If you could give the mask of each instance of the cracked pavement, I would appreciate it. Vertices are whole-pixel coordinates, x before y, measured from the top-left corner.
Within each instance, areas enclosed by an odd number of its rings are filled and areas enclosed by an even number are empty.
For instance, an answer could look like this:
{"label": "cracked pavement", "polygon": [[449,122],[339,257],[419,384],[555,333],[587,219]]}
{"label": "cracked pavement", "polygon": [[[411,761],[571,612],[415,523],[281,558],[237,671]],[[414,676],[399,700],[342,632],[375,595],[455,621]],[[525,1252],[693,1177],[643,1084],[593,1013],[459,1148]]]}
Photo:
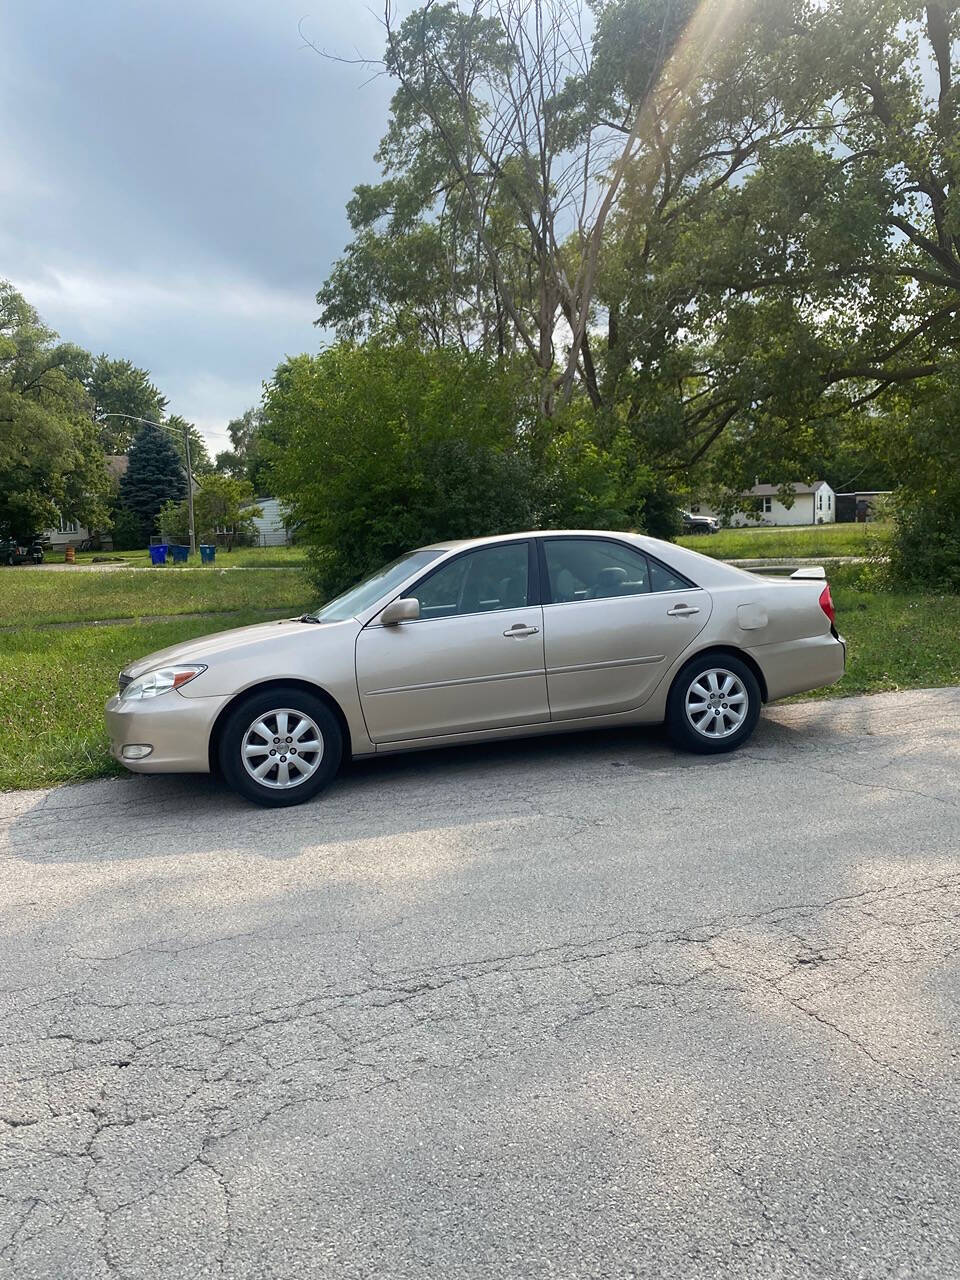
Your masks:
{"label": "cracked pavement", "polygon": [[911,1277],[960,1277],[960,688],[771,707],[747,750],[715,760],[675,755],[655,732],[623,732],[527,741],[354,764],[324,799],[287,812],[252,809],[209,778],[130,778],[0,797],[0,1277],[12,1280],[499,1277]]}

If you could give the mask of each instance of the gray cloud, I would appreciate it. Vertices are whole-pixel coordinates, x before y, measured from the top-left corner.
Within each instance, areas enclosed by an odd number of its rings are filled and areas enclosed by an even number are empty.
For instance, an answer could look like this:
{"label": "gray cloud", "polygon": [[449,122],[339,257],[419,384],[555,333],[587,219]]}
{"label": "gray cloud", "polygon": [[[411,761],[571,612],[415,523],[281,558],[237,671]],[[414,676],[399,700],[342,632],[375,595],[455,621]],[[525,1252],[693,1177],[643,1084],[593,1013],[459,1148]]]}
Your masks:
{"label": "gray cloud", "polygon": [[0,276],[10,277],[64,337],[149,367],[176,411],[197,421],[220,448],[225,422],[257,398],[261,382],[284,355],[319,346],[314,294],[349,235],[343,208],[354,184],[375,176],[372,156],[386,119],[390,85],[358,68],[330,63],[302,46],[296,25],[302,17],[311,38],[328,48],[380,55],[383,32],[362,0],[161,0],[41,0],[7,7],[0,23]]}

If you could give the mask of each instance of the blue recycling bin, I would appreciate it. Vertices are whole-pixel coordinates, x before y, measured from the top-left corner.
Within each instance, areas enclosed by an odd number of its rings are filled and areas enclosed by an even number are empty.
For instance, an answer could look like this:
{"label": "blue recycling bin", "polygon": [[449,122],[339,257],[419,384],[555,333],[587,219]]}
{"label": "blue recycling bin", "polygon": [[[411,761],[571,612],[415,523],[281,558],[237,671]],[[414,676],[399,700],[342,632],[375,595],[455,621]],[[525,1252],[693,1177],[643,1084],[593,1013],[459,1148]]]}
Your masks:
{"label": "blue recycling bin", "polygon": [[199,548],[202,564],[211,564],[215,563],[216,546],[211,544],[201,544]]}
{"label": "blue recycling bin", "polygon": [[189,555],[189,546],[175,544],[170,547],[173,563],[186,563]]}
{"label": "blue recycling bin", "polygon": [[168,548],[168,544],[159,544],[157,545],[151,545],[149,549],[151,561],[152,565],[156,566],[165,565]]}

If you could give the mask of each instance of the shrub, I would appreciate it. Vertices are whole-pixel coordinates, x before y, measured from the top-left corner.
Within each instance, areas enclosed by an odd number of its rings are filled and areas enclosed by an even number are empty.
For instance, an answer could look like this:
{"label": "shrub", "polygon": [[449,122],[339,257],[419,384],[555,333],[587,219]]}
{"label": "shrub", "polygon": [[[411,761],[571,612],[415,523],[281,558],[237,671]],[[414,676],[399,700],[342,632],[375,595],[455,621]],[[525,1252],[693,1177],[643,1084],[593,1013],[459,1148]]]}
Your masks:
{"label": "shrub", "polygon": [[157,518],[157,523],[160,534],[167,543],[186,544],[189,540],[189,515],[187,501],[169,500],[161,508]]}
{"label": "shrub", "polygon": [[535,423],[535,392],[509,371],[494,371],[484,360],[456,352],[341,344],[314,356],[298,356],[279,368],[266,396],[267,437],[283,438],[285,447],[273,449],[271,477],[275,494],[285,502],[303,541],[312,546],[315,576],[321,592],[332,594],[412,546],[450,537],[474,536],[523,528],[535,521],[540,490],[530,444]]}
{"label": "shrub", "polygon": [[115,511],[113,518],[112,540],[114,548],[118,550],[136,550],[145,545],[142,536],[142,527],[140,517],[128,508],[120,505]]}
{"label": "shrub", "polygon": [[955,426],[960,408],[960,363],[947,367],[942,375],[911,389],[910,400],[889,416],[887,427],[888,448],[901,484],[894,497],[894,530],[889,549],[889,572],[894,583],[960,592],[960,439]]}
{"label": "shrub", "polygon": [[282,364],[267,390],[262,447],[269,459],[273,492],[286,504],[302,541],[312,546],[315,578],[321,593],[334,593],[411,547],[451,538],[480,536],[541,527],[649,528],[658,533],[672,533],[676,501],[637,456],[629,438],[621,432],[601,446],[592,414],[578,404],[549,424],[538,419],[536,385],[517,368],[457,350],[424,351],[413,347],[342,343],[313,356],[301,355]]}
{"label": "shrub", "polygon": [[894,581],[907,585],[928,587],[940,590],[960,591],[960,482],[955,475],[944,477],[944,483],[935,489],[923,490],[901,489],[896,497],[894,534],[888,548],[890,575]]}

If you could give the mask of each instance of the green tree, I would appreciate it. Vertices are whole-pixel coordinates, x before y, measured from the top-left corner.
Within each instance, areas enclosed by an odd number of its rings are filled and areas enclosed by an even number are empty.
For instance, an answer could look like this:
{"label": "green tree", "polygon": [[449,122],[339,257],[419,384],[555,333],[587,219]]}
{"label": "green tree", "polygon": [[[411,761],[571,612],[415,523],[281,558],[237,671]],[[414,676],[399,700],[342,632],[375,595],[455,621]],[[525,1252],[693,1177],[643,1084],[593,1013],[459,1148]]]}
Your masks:
{"label": "green tree", "polygon": [[127,469],[120,483],[120,496],[123,507],[137,517],[140,524],[141,544],[147,543],[155,531],[158,514],[167,501],[181,499],[186,493],[186,481],[179,454],[166,432],[152,425],[144,425],[130,447]]}
{"label": "green tree", "polygon": [[829,6],[804,5],[790,41],[807,66],[817,64],[816,80],[843,106],[833,114],[831,131],[814,146],[784,148],[768,156],[739,191],[730,191],[724,219],[727,237],[737,235],[744,249],[735,282],[739,295],[773,294],[793,299],[822,348],[821,376],[825,386],[843,385],[851,397],[863,399],[938,373],[953,362],[960,339],[960,227],[955,210],[960,196],[957,141],[960,11],[957,6],[908,0],[837,0]]}
{"label": "green tree", "polygon": [[960,8],[911,0],[836,0],[829,5],[800,5],[786,40],[797,69],[780,93],[817,89],[831,130],[767,150],[742,185],[725,191],[684,243],[705,284],[700,305],[718,333],[714,356],[737,326],[758,336],[748,361],[769,350],[773,357],[762,361],[778,390],[744,403],[712,463],[729,474],[766,474],[793,458],[794,478],[817,464],[812,459],[842,452],[844,438],[866,441],[866,468],[875,470],[870,454],[901,487],[895,557],[898,575],[942,583],[960,581],[960,539],[957,535],[955,392],[960,343],[960,163],[957,122],[960,65]]}
{"label": "green tree", "polygon": [[[212,472],[202,477],[194,495],[195,530],[199,541],[207,542],[218,541],[229,548],[254,532],[253,519],[262,515],[262,509],[255,505],[252,485],[245,479]],[[164,505],[159,514],[160,527],[165,536],[175,537],[179,542],[187,542],[189,535],[189,514],[187,501],[170,501]]]}
{"label": "green tree", "polygon": [[[958,154],[960,6],[919,0],[733,0],[597,0],[585,24],[578,3],[450,0],[422,5],[400,23],[388,16],[384,69],[397,85],[380,151],[381,181],[356,188],[348,209],[354,239],[320,291],[321,319],[345,336],[476,351],[510,364],[519,357],[537,386],[539,411],[559,438],[572,432],[583,457],[593,452],[620,478],[612,506],[652,514],[651,470],[661,493],[696,483],[735,491],[761,476],[775,483],[815,478],[831,463],[897,476],[931,508],[930,477],[916,449],[905,449],[895,472],[874,443],[876,427],[896,418],[897,431],[932,440],[931,404],[947,405],[960,343],[960,160]],[[638,502],[630,498],[630,465],[641,478]],[[951,457],[948,438],[934,452]]]}
{"label": "green tree", "polygon": [[217,454],[215,465],[218,471],[239,478],[245,478],[250,481],[256,493],[264,492],[263,486],[266,481],[266,467],[259,448],[264,419],[262,406],[253,406],[229,422],[227,428],[232,448]]}
{"label": "green tree", "polygon": [[[102,353],[93,360],[85,380],[88,391],[93,402],[93,411],[98,427],[101,445],[108,454],[125,454],[142,426],[136,419],[141,418],[157,421],[162,420],[168,401],[153,384],[147,371],[137,367],[129,360],[112,358]],[[108,417],[109,414],[131,415],[126,418]]]}
{"label": "green tree", "polygon": [[78,347],[57,342],[57,335],[41,322],[36,312],[9,283],[0,281],[0,537],[25,538],[66,518],[93,527],[106,523],[110,483],[82,381],[89,357]]}
{"label": "green tree", "polygon": [[709,364],[701,334],[684,327],[700,282],[676,251],[680,226],[694,224],[715,193],[742,180],[768,147],[808,132],[820,101],[777,101],[780,82],[794,70],[785,60],[778,0],[757,6],[720,0],[612,0],[594,5],[593,37],[577,6],[555,0],[425,4],[396,26],[388,16],[384,69],[397,83],[386,133],[376,156],[384,171],[381,183],[357,188],[347,210],[356,237],[318,295],[322,320],[347,338],[383,332],[500,355],[520,353],[538,382],[541,413],[550,418],[582,389],[598,414],[616,412],[620,375],[646,356],[638,384],[624,390],[636,419],[666,394],[671,404],[659,421],[697,446],[730,420],[729,402],[711,396],[708,410],[697,378]]}

